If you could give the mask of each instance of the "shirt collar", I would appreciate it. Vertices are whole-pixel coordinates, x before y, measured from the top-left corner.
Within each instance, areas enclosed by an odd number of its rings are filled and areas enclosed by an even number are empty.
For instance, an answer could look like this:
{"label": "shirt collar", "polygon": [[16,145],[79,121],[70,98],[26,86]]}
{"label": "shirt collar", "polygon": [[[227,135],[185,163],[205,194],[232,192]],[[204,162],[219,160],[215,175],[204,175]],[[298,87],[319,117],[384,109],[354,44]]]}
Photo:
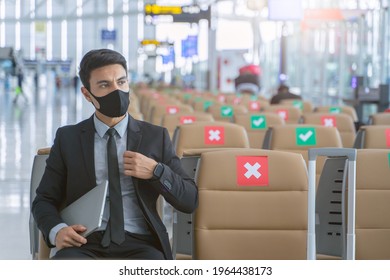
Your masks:
{"label": "shirt collar", "polygon": [[[102,139],[110,127],[108,126],[96,117],[96,114],[94,114],[94,123],[95,129],[98,134]],[[126,114],[124,119],[123,119],[117,124],[114,127],[117,132],[121,138],[123,137],[127,129],[129,117],[128,118],[128,114]]]}

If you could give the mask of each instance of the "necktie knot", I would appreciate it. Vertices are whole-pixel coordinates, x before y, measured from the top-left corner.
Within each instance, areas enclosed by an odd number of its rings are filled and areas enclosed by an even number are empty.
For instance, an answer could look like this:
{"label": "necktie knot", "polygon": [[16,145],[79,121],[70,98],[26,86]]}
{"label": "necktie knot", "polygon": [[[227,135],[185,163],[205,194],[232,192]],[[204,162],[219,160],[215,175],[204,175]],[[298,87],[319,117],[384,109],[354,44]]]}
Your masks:
{"label": "necktie knot", "polygon": [[116,131],[115,128],[109,128],[106,133],[111,137],[115,135]]}

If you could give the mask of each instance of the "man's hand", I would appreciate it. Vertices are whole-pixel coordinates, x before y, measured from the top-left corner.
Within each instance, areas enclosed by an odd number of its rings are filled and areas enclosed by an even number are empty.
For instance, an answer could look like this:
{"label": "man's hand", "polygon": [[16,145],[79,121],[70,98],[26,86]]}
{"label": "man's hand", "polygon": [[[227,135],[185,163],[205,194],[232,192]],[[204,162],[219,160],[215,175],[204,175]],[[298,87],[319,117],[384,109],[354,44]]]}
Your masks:
{"label": "man's hand", "polygon": [[124,154],[124,174],[128,176],[131,176],[136,177],[142,179],[151,179],[153,175],[154,168],[156,167],[157,163],[156,161],[141,154],[136,152],[129,151],[125,151]]}
{"label": "man's hand", "polygon": [[85,226],[81,225],[73,225],[71,226],[65,227],[63,228],[57,233],[56,238],[56,246],[59,250],[68,247],[79,247],[87,243],[87,239],[80,235],[80,233],[85,232],[87,228]]}

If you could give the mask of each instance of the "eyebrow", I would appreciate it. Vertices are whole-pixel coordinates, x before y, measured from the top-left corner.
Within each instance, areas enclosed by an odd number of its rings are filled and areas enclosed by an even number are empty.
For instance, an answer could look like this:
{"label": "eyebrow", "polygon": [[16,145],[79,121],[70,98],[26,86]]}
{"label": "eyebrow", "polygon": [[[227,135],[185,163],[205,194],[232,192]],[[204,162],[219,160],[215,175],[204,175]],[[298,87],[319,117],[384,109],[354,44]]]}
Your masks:
{"label": "eyebrow", "polygon": [[[99,84],[97,85],[105,83],[109,83],[112,81],[106,80],[100,80],[95,83],[97,84]],[[127,76],[123,76],[119,78],[115,81],[119,81],[122,80],[127,79]]]}

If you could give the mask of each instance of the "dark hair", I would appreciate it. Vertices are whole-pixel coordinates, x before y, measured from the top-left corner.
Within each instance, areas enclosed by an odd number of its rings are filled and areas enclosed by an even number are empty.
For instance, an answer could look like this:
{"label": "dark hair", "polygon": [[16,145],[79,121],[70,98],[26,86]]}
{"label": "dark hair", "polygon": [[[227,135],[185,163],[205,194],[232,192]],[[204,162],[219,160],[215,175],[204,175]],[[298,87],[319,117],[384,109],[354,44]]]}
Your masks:
{"label": "dark hair", "polygon": [[278,88],[278,93],[284,93],[289,91],[289,87],[287,85],[283,84],[281,84]]}
{"label": "dark hair", "polygon": [[92,50],[85,54],[80,63],[79,72],[79,76],[82,83],[89,91],[90,87],[90,73],[95,69],[109,65],[118,64],[122,65],[127,74],[127,63],[124,57],[119,53],[115,51],[108,49],[98,49],[96,50]]}

